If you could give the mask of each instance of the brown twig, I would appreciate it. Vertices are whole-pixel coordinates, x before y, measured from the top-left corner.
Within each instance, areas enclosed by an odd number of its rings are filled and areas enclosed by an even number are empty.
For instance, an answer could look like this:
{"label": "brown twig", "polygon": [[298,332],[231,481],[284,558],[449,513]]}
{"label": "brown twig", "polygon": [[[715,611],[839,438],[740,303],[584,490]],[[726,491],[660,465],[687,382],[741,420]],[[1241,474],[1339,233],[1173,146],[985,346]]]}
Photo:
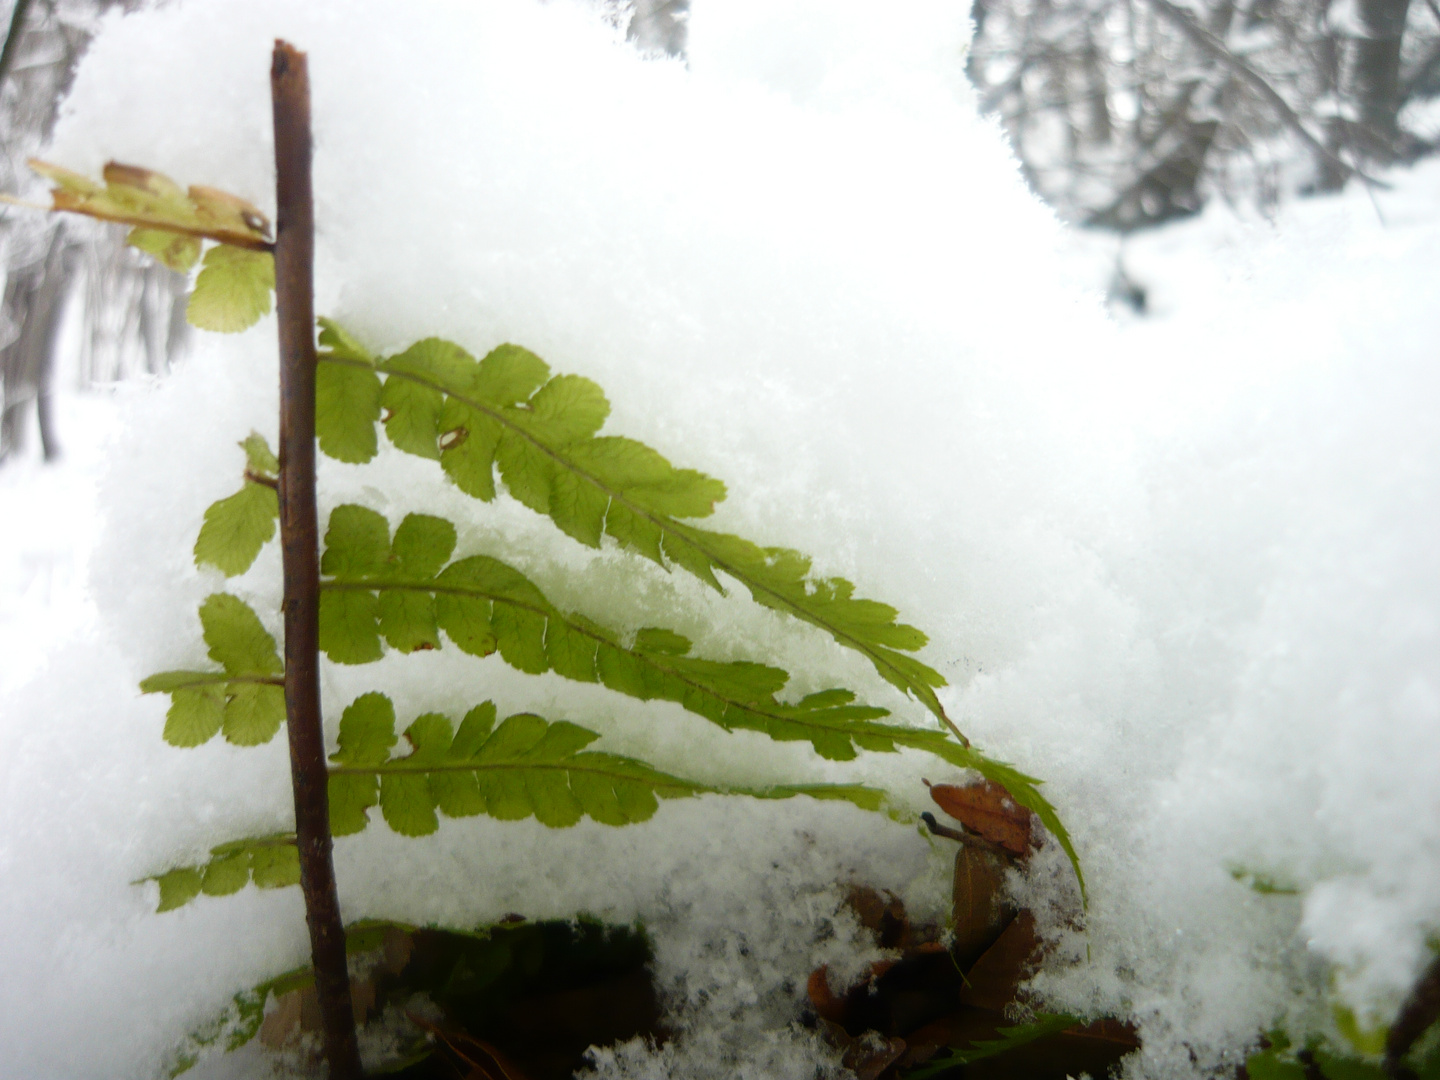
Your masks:
{"label": "brown twig", "polygon": [[1014,863],[1014,855],[1001,846],[967,829],[957,830],[938,822],[934,815],[927,811],[920,815],[921,820],[932,834],[957,841],[964,845],[981,850],[1000,857],[1010,863]]}
{"label": "brown twig", "polygon": [[[528,1080],[527,1076],[495,1047],[489,1043],[462,1032],[449,1032],[410,1011],[406,1011],[405,1016],[418,1027],[439,1041],[464,1064],[471,1067],[470,1077],[480,1076],[488,1080]],[[493,1068],[478,1060],[465,1050],[466,1046],[473,1051],[478,1051],[492,1062]]]}
{"label": "brown twig", "polygon": [[1384,188],[1389,187],[1338,156],[1307,129],[1299,116],[1276,90],[1263,77],[1236,55],[1218,38],[1183,10],[1168,0],[1145,0],[1157,13],[1179,29],[1196,45],[1250,86],[1268,104],[1286,126],[1292,129],[1313,152],[1340,170],[1345,177],[1355,176],[1372,185]]}
{"label": "brown twig", "polygon": [[334,871],[328,805],[328,779],[320,707],[318,649],[319,562],[315,477],[315,402],[316,370],[313,300],[313,199],[311,185],[310,95],[305,54],[278,40],[274,49],[271,76],[277,184],[275,267],[280,356],[279,504],[284,578],[285,694],[301,881],[311,942],[315,982],[322,1018],[324,1050],[331,1080],[358,1080],[362,1077],[347,968],[344,927],[340,915]]}

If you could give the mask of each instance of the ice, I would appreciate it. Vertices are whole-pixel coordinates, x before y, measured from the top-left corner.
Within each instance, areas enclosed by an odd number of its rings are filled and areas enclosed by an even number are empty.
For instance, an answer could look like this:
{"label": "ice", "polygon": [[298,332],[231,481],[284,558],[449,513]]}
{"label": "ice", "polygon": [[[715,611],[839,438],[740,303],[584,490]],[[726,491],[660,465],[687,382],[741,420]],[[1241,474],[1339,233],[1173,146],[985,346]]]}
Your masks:
{"label": "ice", "polygon": [[[1125,265],[1152,289],[1156,318],[1117,325],[1105,317],[1075,244],[1026,190],[996,128],[980,119],[960,75],[966,28],[952,5],[696,0],[690,66],[638,57],[602,10],[560,1],[414,4],[194,0],[107,19],[80,72],[48,159],[91,172],[113,157],[270,203],[269,48],[278,35],[310,53],[315,102],[319,306],[380,350],[438,333],[480,353],[508,339],[603,385],[614,405],[610,427],[729,484],[717,526],[805,551],[932,634],[924,658],[951,679],[945,705],[982,748],[1042,778],[1080,848],[1091,896],[1084,937],[1068,928],[1071,882],[1053,847],[1023,884],[1065,955],[1036,984],[1051,1006],[1135,1017],[1147,1047],[1131,1071],[1157,1080],[1227,1067],[1276,1019],[1325,1024],[1330,990],[1369,1019],[1392,1012],[1440,922],[1440,600],[1435,272],[1440,168],[1397,172],[1376,213],[1364,192],[1293,205],[1272,225],[1219,209],[1130,245]],[[27,677],[7,678],[4,723],[0,1075],[145,1076],[236,992],[305,959],[299,892],[246,892],[157,916],[145,876],[202,856],[211,844],[288,825],[284,747],[169,749],[159,738],[165,703],[135,691],[144,674],[202,660],[195,606],[227,586],[278,629],[278,553],[227,585],[189,558],[204,508],[238,484],[246,433],[274,434],[274,328],[271,320],[231,340],[205,336],[180,371],[122,394],[99,488],[103,528],[88,564],[96,616]],[[822,961],[855,969],[869,954],[838,905],[850,880],[896,889],[923,915],[944,909],[945,857],[909,826],[836,805],[707,799],[667,804],[652,823],[623,830],[459,820],[425,841],[397,838],[379,822],[336,852],[346,914],[470,924],[508,914],[643,919],[657,938],[657,974],[685,1033],[663,1052],[621,1047],[598,1060],[602,1077],[811,1076],[834,1057],[789,1023],[807,972]],[[584,550],[509,499],[481,506],[444,484],[433,464],[387,451],[367,467],[322,464],[322,510],[359,500],[393,520],[420,508],[462,521],[460,550],[511,557],[557,601],[626,628],[670,623],[708,656],[773,659],[796,672],[795,693],[847,684],[916,725],[927,719],[857,660],[810,630],[616,552]],[[915,755],[867,755],[852,765],[816,761],[805,747],[724,732],[676,709],[442,651],[324,674],[328,722],[358,693],[384,684],[404,716],[495,701],[596,727],[608,748],[709,780],[865,779],[917,808],[940,769]],[[1235,878],[1261,874],[1298,892],[1263,896]]]}

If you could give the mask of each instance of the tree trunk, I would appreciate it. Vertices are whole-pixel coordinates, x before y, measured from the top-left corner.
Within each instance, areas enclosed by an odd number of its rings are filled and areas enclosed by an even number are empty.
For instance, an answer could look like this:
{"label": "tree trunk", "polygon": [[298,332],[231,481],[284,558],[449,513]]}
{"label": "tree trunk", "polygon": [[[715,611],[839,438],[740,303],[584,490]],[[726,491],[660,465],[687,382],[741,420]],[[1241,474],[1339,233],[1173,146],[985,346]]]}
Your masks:
{"label": "tree trunk", "polygon": [[0,411],[0,461],[18,451],[23,443],[28,409],[34,402],[45,460],[53,460],[58,454],[51,407],[51,386],[66,289],[69,281],[67,252],[68,243],[61,228],[53,231],[46,256],[40,262],[12,272],[5,293],[5,310],[19,330],[16,338],[0,352],[0,389],[3,393],[3,407]]}
{"label": "tree trunk", "polygon": [[627,38],[638,46],[642,51],[676,57],[684,57],[687,40],[686,18],[689,10],[689,0],[636,0],[632,17],[627,29]]}
{"label": "tree trunk", "polygon": [[1350,42],[1349,91],[1357,110],[1359,151],[1381,162],[1394,161],[1399,151],[1400,137],[1398,115],[1402,104],[1401,85],[1401,47],[1410,0],[1355,0],[1355,10],[1362,34]]}

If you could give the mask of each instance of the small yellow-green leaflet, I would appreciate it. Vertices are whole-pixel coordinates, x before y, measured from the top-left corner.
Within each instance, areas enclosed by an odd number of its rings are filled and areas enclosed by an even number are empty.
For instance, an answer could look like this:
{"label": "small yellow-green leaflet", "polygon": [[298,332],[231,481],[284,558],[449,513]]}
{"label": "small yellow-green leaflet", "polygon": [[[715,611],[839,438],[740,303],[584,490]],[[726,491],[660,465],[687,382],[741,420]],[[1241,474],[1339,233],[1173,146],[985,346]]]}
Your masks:
{"label": "small yellow-green leaflet", "polygon": [[227,741],[240,746],[254,746],[271,740],[285,718],[282,671],[283,667],[274,640],[251,608],[232,595],[219,593],[211,595],[201,606],[199,614],[210,656],[222,669],[162,672],[144,679],[139,686],[143,693],[169,693],[172,699],[163,734],[167,742],[178,747],[199,746],[222,732]]}
{"label": "small yellow-green leaflet", "polygon": [[242,331],[252,326],[271,310],[271,297],[275,284],[273,257],[270,253],[217,244],[207,252],[187,306],[187,321],[201,329],[229,333]]}
{"label": "small yellow-green leaflet", "polygon": [[247,454],[243,485],[238,492],[211,505],[205,512],[203,524],[194,547],[194,558],[197,566],[214,566],[230,577],[243,573],[252,565],[260,550],[275,534],[279,510],[276,483],[279,467],[275,456],[261,435],[253,432],[239,445]]}

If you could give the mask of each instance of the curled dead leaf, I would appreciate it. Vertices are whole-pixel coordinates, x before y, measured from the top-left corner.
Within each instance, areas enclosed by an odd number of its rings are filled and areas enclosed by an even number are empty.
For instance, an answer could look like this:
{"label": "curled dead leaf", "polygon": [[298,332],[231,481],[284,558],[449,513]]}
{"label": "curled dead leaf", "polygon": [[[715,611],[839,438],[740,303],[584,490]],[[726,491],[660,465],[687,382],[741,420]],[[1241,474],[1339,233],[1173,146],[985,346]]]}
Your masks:
{"label": "curled dead leaf", "polygon": [[929,785],[931,797],[939,807],[975,834],[1017,856],[1025,855],[1034,840],[1034,813],[1016,802],[1002,785],[987,779],[974,784],[963,786],[943,784]]}
{"label": "curled dead leaf", "polygon": [[107,185],[138,190],[166,199],[180,200],[184,198],[184,193],[180,186],[163,174],[138,166],[133,166],[112,161],[103,166],[102,175]]}
{"label": "curled dead leaf", "polygon": [[251,250],[271,250],[269,220],[257,207],[240,197],[208,187],[194,186],[187,190],[165,175],[143,167],[114,162],[105,164],[102,184],[60,166],[33,159],[28,162],[33,170],[57,185],[52,191],[52,210],[82,214],[99,219],[214,241]]}
{"label": "curled dead leaf", "polygon": [[828,978],[828,967],[823,965],[811,973],[807,982],[807,993],[812,1006],[821,1018],[835,1024],[842,1024],[845,1013],[845,1002],[843,998],[834,994],[829,985]]}
{"label": "curled dead leaf", "polygon": [[414,1024],[440,1043],[459,1063],[467,1067],[466,1080],[527,1080],[526,1074],[506,1055],[490,1043],[460,1031],[447,1030],[408,1010],[405,1015]]}

